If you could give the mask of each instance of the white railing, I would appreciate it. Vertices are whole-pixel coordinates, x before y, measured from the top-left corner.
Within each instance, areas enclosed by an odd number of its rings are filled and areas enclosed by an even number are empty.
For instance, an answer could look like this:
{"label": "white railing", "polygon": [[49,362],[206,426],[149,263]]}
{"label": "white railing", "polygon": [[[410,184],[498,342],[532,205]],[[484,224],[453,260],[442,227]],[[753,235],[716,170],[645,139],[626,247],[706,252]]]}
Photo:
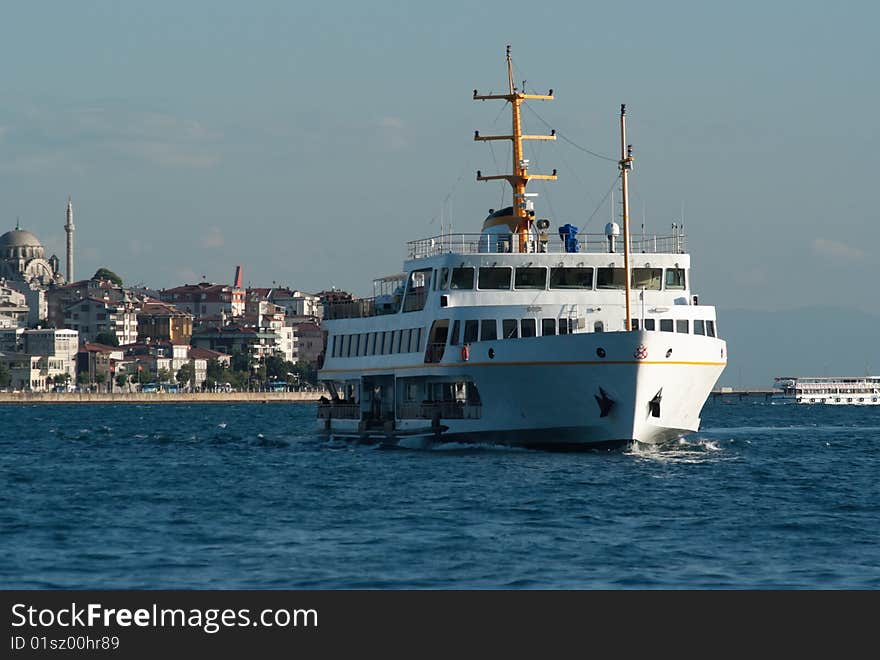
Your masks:
{"label": "white railing", "polygon": [[[518,234],[446,234],[413,241],[407,243],[407,254],[410,259],[424,258],[447,253],[466,254],[489,253],[541,253],[560,254],[569,252],[586,253],[612,253],[610,241],[604,234],[581,233],[575,235],[576,243],[556,236],[547,236],[546,240],[540,240],[531,236],[523,240]],[[686,249],[686,236],[682,233],[664,236],[637,233],[630,236],[630,253],[684,253]],[[623,238],[619,236],[614,239],[613,253],[623,253]]]}

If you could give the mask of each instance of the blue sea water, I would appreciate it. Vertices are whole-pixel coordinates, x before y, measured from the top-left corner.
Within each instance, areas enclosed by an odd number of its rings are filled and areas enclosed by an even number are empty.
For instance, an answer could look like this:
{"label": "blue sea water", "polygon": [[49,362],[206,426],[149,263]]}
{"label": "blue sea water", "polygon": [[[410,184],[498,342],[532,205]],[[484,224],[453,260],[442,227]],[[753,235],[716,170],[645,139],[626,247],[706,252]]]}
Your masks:
{"label": "blue sea water", "polygon": [[802,589],[880,589],[880,408],[783,406],[745,401],[705,405],[702,430],[665,449],[590,453],[554,453],[487,446],[440,445],[432,449],[389,449],[326,440],[314,431],[315,408],[312,404],[0,406],[0,588],[207,588],[304,589],[373,588]]}

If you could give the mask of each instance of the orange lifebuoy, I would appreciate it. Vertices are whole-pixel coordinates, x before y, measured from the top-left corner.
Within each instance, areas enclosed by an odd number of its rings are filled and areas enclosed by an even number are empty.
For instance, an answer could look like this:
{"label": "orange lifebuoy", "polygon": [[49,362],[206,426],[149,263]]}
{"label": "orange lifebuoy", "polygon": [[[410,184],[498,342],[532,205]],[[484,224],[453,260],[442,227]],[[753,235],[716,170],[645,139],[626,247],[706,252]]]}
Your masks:
{"label": "orange lifebuoy", "polygon": [[469,360],[469,346],[468,344],[464,344],[461,350],[461,358],[464,362]]}

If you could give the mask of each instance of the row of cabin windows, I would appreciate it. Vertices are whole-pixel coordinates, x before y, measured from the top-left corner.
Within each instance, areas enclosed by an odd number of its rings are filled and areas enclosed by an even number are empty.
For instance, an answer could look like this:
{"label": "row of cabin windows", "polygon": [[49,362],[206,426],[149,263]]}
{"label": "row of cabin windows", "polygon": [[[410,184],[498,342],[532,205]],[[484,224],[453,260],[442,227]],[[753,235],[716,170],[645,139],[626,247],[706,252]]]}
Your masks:
{"label": "row of cabin windows", "polygon": [[536,337],[540,328],[540,336],[564,335],[572,333],[577,320],[571,319],[544,318],[539,320],[534,318],[524,318],[522,319],[502,319],[501,324],[501,333],[498,332],[498,322],[494,319],[470,320],[454,320],[449,341],[450,345],[505,339]]}
{"label": "row of cabin windows", "polygon": [[[512,283],[514,289],[547,289],[549,284],[549,289],[625,289],[625,269],[606,267],[594,268],[588,267],[479,267],[440,268],[439,276],[434,280],[434,290],[509,290]],[[631,272],[631,287],[635,289],[658,290],[685,290],[685,270],[680,268],[633,268]],[[422,270],[411,273],[410,292],[413,288],[424,287],[421,291],[426,291],[430,283],[430,270]]]}
{"label": "row of cabin windows", "polygon": [[[455,345],[502,339],[527,338],[541,336],[565,335],[573,333],[577,323],[577,319],[561,318],[545,318],[539,319],[533,318],[501,319],[501,333],[496,319],[468,320],[453,320],[448,344]],[[422,328],[332,336],[332,357],[356,357],[421,352]],[[659,330],[667,332],[690,333],[712,337],[716,337],[715,322],[711,320],[694,320],[691,329],[691,321],[686,319],[659,319]],[[644,330],[649,331],[658,330],[655,318],[644,319]],[[604,321],[596,321],[593,326],[593,332],[604,332]],[[632,319],[633,330],[639,330],[639,319]]]}
{"label": "row of cabin windows", "polygon": [[[541,336],[563,335],[573,333],[577,323],[576,319],[560,318],[543,318],[539,320],[534,318],[502,319],[501,324],[501,332],[499,336],[497,321],[493,319],[453,321],[449,342],[453,346],[462,343],[471,343],[479,341],[491,341],[499,339],[525,338],[538,336],[538,328]],[[691,331],[690,321],[686,319],[660,319],[659,331],[686,333]],[[715,337],[715,322],[711,320],[693,320],[693,334]],[[655,319],[644,319],[645,330],[652,331],[657,329]],[[604,321],[596,321],[593,326],[593,332],[604,332]],[[639,319],[633,319],[633,330],[639,330]]]}
{"label": "row of cabin windows", "polygon": [[[691,333],[691,321],[687,319],[659,319],[659,330],[664,332]],[[692,330],[693,334],[716,337],[715,320],[692,320]],[[657,327],[655,319],[649,318],[644,320],[644,329],[647,331],[655,331]],[[632,330],[639,330],[639,319],[632,319]]]}
{"label": "row of cabin windows", "polygon": [[419,352],[421,348],[422,328],[343,335],[334,335],[331,339],[331,356],[336,357],[355,357]]}

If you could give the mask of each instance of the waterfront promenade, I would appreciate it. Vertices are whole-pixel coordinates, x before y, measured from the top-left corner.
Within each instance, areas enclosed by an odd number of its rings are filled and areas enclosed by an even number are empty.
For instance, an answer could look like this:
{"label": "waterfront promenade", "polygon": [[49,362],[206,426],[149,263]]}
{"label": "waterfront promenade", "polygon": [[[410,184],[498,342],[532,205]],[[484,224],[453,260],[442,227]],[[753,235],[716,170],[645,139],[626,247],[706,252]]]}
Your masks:
{"label": "waterfront promenade", "polygon": [[0,393],[0,404],[56,404],[89,403],[96,404],[119,403],[157,404],[180,403],[271,403],[294,402],[316,402],[323,391],[293,391],[291,392],[245,392],[151,393],[120,392],[110,393],[12,392]]}

